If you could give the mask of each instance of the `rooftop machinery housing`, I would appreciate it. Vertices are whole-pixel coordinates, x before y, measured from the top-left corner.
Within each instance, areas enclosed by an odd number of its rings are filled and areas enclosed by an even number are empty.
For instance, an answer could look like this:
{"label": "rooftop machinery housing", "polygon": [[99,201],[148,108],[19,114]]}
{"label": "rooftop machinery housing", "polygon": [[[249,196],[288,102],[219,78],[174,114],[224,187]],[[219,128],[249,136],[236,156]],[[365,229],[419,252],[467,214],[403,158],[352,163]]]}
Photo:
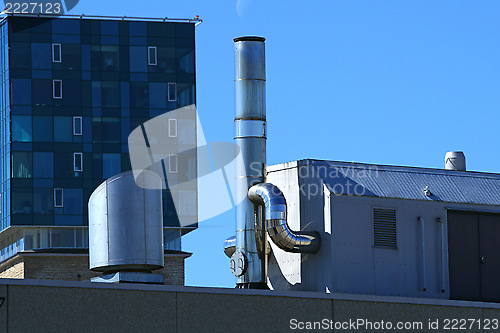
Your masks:
{"label": "rooftop machinery housing", "polygon": [[236,81],[235,141],[239,145],[244,162],[236,166],[236,189],[238,197],[248,197],[236,207],[236,236],[226,239],[225,252],[231,258],[230,267],[237,280],[238,288],[313,291],[320,292],[500,302],[500,243],[496,240],[500,231],[500,174],[466,171],[464,152],[448,152],[445,157],[445,169],[434,169],[329,161],[303,160],[266,167],[266,125],[264,37],[241,37],[235,39]]}

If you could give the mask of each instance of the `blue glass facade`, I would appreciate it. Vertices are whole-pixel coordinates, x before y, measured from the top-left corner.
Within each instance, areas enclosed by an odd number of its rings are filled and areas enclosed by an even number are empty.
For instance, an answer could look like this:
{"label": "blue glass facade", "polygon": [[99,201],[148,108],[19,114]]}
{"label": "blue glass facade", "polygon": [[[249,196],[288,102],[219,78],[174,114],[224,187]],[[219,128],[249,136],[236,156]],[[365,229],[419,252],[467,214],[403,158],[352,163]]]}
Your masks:
{"label": "blue glass facade", "polygon": [[[92,191],[105,179],[131,168],[127,140],[131,131],[149,119],[169,111],[195,103],[195,55],[194,24],[169,22],[25,17],[9,16],[0,23],[0,67],[1,147],[0,156],[1,178],[0,249],[18,243],[19,248],[86,247],[87,204]],[[180,247],[179,237],[181,232],[174,205],[167,189],[164,194],[164,226],[172,228],[165,234],[166,246]],[[185,172],[196,173],[195,165]]]}

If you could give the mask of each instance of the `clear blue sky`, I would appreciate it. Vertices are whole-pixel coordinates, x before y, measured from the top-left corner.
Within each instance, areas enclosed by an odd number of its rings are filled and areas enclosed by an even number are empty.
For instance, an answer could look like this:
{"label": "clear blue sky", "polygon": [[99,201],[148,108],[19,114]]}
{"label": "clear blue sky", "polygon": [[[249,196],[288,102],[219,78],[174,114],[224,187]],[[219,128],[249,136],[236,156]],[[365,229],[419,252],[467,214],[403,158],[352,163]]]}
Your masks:
{"label": "clear blue sky", "polygon": [[[85,14],[191,18],[198,14],[204,22],[197,27],[197,106],[207,141],[232,141],[234,105],[233,81],[234,67],[232,38],[245,35],[266,36],[267,70],[268,165],[306,158],[442,168],[446,150],[464,150],[469,170],[500,172],[499,136],[500,120],[500,0],[383,1],[329,0],[296,1],[230,0],[105,1],[82,0],[69,14]],[[223,240],[234,233],[234,210],[200,224],[200,228],[183,238],[183,250],[194,253],[186,262],[186,285],[234,287],[235,280],[228,268],[228,259],[223,252]]]}

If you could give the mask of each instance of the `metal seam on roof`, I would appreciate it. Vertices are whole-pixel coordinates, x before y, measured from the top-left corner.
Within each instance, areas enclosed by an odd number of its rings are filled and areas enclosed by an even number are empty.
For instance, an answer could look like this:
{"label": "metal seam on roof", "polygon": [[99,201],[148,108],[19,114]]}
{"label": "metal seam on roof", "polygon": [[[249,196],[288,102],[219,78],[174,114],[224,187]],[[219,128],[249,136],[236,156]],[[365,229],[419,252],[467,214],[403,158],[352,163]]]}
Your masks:
{"label": "metal seam on roof", "polygon": [[[430,169],[400,166],[383,166],[372,164],[314,160],[301,160],[296,162],[295,167],[304,166],[312,167],[319,166],[324,166],[328,167],[328,172],[317,177],[322,178],[324,184],[334,188],[344,189],[342,193],[338,193],[334,190],[331,192],[339,194],[350,194],[345,192],[345,188],[339,185],[345,186],[348,181],[352,182],[366,190],[362,196],[373,196],[391,198],[426,200],[445,202],[493,205],[500,205],[500,174],[473,172],[452,171],[441,169]],[[432,197],[426,197],[423,191],[428,186],[432,193]],[[282,163],[283,169],[289,169],[292,163]],[[370,168],[377,171],[361,173],[355,171],[370,170]],[[279,166],[273,166],[273,172],[280,171]],[[331,176],[330,170],[336,170],[335,176]]]}

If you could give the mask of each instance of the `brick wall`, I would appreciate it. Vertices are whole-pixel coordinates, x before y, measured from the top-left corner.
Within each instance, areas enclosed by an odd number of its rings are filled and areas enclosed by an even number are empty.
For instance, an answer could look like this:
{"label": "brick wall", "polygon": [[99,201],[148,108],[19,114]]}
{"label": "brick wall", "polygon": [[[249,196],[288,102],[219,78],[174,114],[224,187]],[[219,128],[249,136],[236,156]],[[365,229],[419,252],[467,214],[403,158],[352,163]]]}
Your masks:
{"label": "brick wall", "polygon": [[2,264],[4,265],[0,265],[0,278],[6,278],[23,279],[24,277],[24,261],[19,257],[17,258],[11,258],[14,260],[9,260],[5,263]]}
{"label": "brick wall", "polygon": [[162,273],[164,276],[164,283],[168,285],[184,285],[185,272],[184,261],[186,259],[180,256],[175,257],[173,256],[171,257],[165,256],[165,268],[155,271],[155,273]]}
{"label": "brick wall", "polygon": [[88,255],[80,254],[76,255],[64,254],[33,254],[33,255],[24,255],[24,278],[29,279],[46,279],[57,280],[88,281],[92,277],[100,275],[99,273],[96,273],[89,270],[89,264]]}
{"label": "brick wall", "polygon": [[[66,280],[77,281],[88,281],[93,277],[98,276],[103,274],[96,272],[89,271],[89,259],[88,254],[45,253],[30,253],[22,252],[17,254],[13,257],[0,264],[0,278],[31,279]],[[164,283],[168,285],[184,285],[184,260],[191,254],[165,254],[165,268],[153,272],[156,273],[162,273],[164,276]]]}

